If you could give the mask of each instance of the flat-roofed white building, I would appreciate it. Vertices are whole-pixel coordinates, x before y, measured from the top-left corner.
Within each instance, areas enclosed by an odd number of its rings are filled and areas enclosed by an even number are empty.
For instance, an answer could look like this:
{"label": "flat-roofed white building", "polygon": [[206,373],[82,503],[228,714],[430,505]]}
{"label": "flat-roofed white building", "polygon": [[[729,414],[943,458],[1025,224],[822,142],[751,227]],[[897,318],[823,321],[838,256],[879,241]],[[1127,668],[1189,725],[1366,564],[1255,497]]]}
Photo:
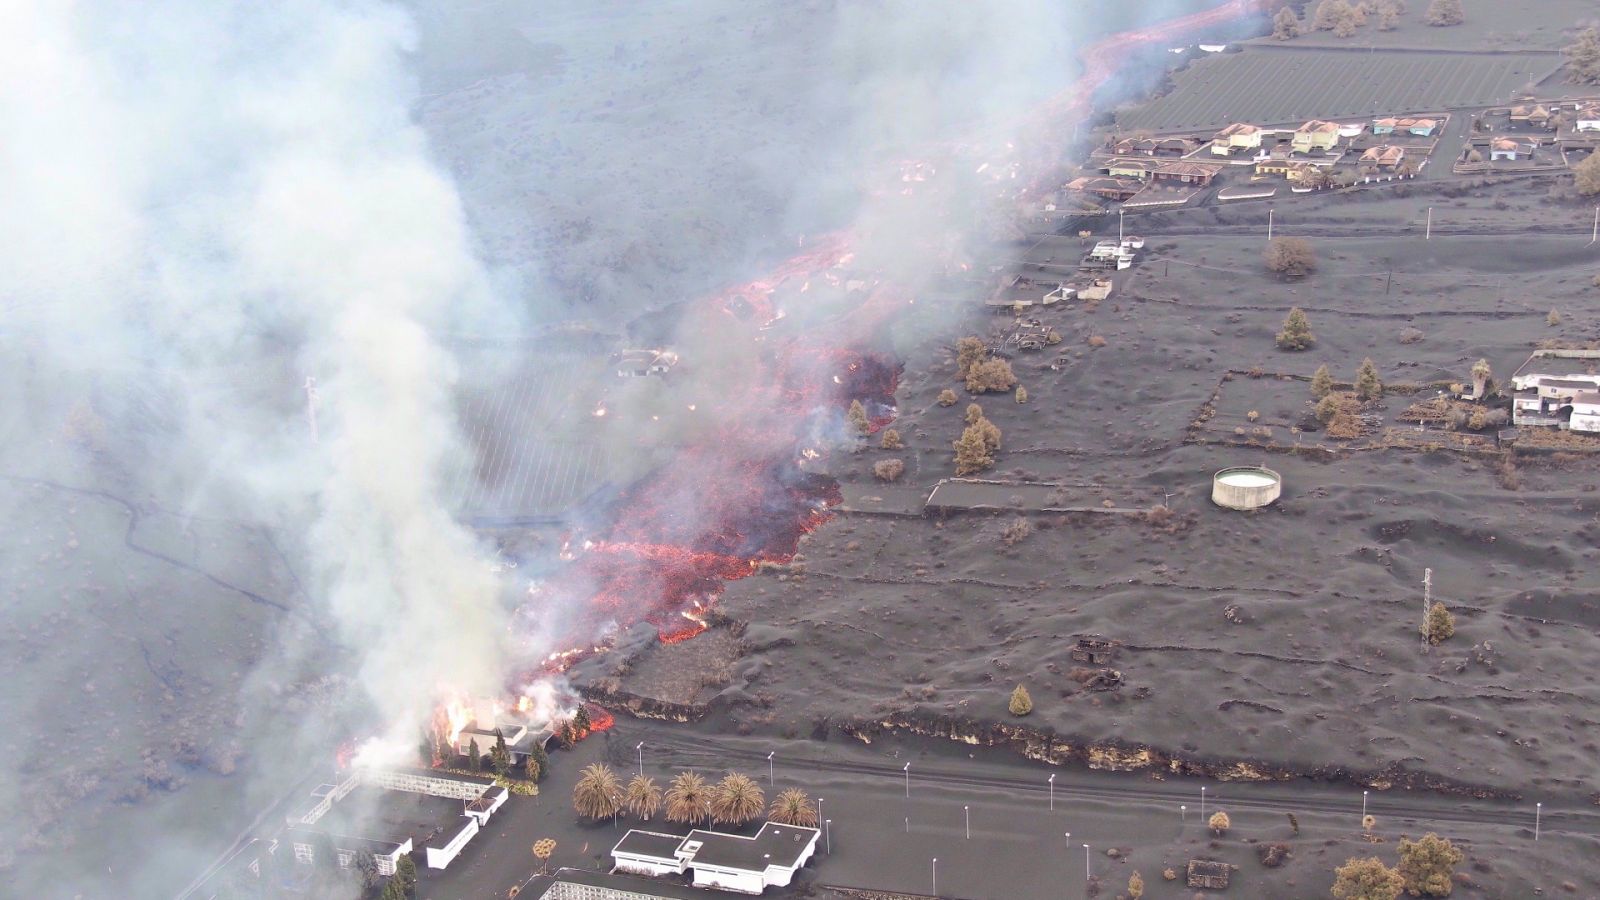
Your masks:
{"label": "flat-roofed white building", "polygon": [[770,886],[786,886],[813,855],[820,832],[814,828],[778,824],[768,821],[753,837],[696,829],[683,836],[631,829],[611,851],[617,871],[658,876],[691,874],[693,885],[758,895]]}

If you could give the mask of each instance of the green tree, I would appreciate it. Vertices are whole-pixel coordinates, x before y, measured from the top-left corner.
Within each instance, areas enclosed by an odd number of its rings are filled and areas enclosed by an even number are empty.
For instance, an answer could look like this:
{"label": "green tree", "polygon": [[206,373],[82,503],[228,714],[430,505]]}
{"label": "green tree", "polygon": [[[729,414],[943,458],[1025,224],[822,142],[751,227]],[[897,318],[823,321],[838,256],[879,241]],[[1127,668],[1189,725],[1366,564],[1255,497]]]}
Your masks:
{"label": "green tree", "polygon": [[417,882],[417,870],[416,865],[410,854],[404,854],[399,857],[394,878],[400,881],[405,895],[414,894]]}
{"label": "green tree", "polygon": [[1302,33],[1302,24],[1293,9],[1286,6],[1278,11],[1273,20],[1273,31],[1272,36],[1277,40],[1286,41],[1298,36]]}
{"label": "green tree", "polygon": [[482,764],[479,746],[475,737],[469,741],[469,769],[475,772],[481,770]]}
{"label": "green tree", "polygon": [[1334,383],[1327,365],[1322,365],[1314,372],[1311,382],[1311,391],[1313,398],[1320,401],[1333,391]]}
{"label": "green tree", "polygon": [[1435,602],[1429,609],[1424,623],[1421,629],[1423,634],[1430,644],[1437,645],[1453,636],[1455,632],[1455,619],[1453,615],[1442,602]]}
{"label": "green tree", "polygon": [[1411,896],[1448,897],[1452,893],[1454,868],[1463,860],[1463,853],[1450,842],[1430,832],[1417,841],[1402,838],[1399,844],[1399,864],[1397,869],[1404,882],[1405,889]]}
{"label": "green tree", "polygon": [[1563,49],[1566,59],[1567,81],[1580,84],[1600,84],[1600,29],[1590,27],[1579,32],[1574,42]]}
{"label": "green tree", "polygon": [[545,749],[541,743],[535,741],[530,744],[525,763],[525,777],[536,783],[543,780],[549,769],[549,759]]}
{"label": "green tree", "polygon": [[394,877],[389,879],[380,896],[380,900],[407,900],[408,894],[398,877]]}
{"label": "green tree", "polygon": [[988,357],[988,348],[982,339],[974,336],[960,338],[957,343],[957,369],[959,378],[966,379],[971,368]]}
{"label": "green tree", "polygon": [[1033,709],[1033,704],[1031,696],[1024,685],[1019,683],[1012,693],[1008,704],[1008,708],[1011,714],[1019,717],[1028,715]]}
{"label": "green tree", "polygon": [[1382,396],[1383,387],[1374,363],[1370,358],[1365,358],[1358,371],[1354,384],[1357,397],[1364,401],[1376,400]]}
{"label": "green tree", "polygon": [[585,703],[580,702],[572,719],[572,727],[578,738],[585,737],[590,732],[592,725]]}
{"label": "green tree", "polygon": [[848,420],[857,434],[864,435],[870,431],[870,422],[863,405],[858,398],[851,402],[847,415]]}
{"label": "green tree", "polygon": [[1405,881],[1397,871],[1386,866],[1376,856],[1363,859],[1352,858],[1334,872],[1336,877],[1331,890],[1332,896],[1338,900],[1394,900],[1404,891]]}
{"label": "green tree", "polygon": [[378,870],[377,860],[371,852],[364,850],[357,850],[352,861],[352,869],[357,873],[364,891],[369,891],[377,886],[382,878]]}
{"label": "green tree", "polygon": [[1306,314],[1298,307],[1293,307],[1287,315],[1282,327],[1275,339],[1277,346],[1281,349],[1293,351],[1303,351],[1314,345],[1316,338],[1312,331]]}
{"label": "green tree", "polygon": [[1436,26],[1450,26],[1462,24],[1464,20],[1464,13],[1461,0],[1432,0],[1426,12],[1426,20],[1429,25]]}
{"label": "green tree", "polygon": [[620,810],[622,795],[616,774],[610,767],[602,763],[594,763],[583,769],[573,791],[573,806],[580,816],[591,819],[600,819],[613,816]]}

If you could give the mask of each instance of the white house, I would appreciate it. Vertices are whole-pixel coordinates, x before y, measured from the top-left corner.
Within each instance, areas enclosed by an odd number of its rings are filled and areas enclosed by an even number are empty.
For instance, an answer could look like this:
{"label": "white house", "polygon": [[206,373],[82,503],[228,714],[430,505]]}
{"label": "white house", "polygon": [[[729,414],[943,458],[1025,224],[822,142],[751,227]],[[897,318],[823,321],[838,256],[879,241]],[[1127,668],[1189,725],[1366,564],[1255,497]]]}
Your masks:
{"label": "white house", "polygon": [[777,824],[769,821],[753,836],[748,837],[699,829],[681,837],[665,833],[630,830],[611,851],[617,871],[648,875],[679,875],[690,872],[694,886],[721,889],[750,894],[761,894],[767,886],[788,886],[795,873],[813,856],[820,833],[818,829]]}
{"label": "white house", "polygon": [[1514,424],[1555,426],[1581,432],[1600,433],[1600,350],[1537,350],[1512,376]]}
{"label": "white house", "polygon": [[625,378],[653,376],[663,376],[669,373],[679,360],[678,354],[670,351],[656,350],[629,350],[618,354],[616,358],[617,367],[616,376]]}

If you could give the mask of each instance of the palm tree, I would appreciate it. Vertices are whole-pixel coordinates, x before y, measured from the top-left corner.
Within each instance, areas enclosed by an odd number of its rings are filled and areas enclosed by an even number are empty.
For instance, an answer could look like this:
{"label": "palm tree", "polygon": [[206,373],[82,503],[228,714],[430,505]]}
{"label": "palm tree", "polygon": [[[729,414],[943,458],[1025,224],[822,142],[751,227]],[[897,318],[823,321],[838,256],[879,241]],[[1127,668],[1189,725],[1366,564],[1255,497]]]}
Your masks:
{"label": "palm tree", "polygon": [[742,825],[760,817],[765,807],[764,794],[757,784],[748,776],[738,773],[729,773],[712,792],[710,800],[712,814],[717,821],[737,825]]}
{"label": "palm tree", "polygon": [[774,822],[794,826],[815,827],[817,823],[817,812],[806,793],[798,788],[789,788],[777,794],[769,812],[769,819]]}
{"label": "palm tree", "polygon": [[705,819],[709,813],[709,798],[710,790],[703,778],[693,772],[685,771],[674,777],[664,794],[665,810],[665,817],[669,822],[686,823],[697,823]]}
{"label": "palm tree", "polygon": [[630,814],[647,821],[659,810],[662,800],[662,792],[653,779],[642,775],[635,775],[626,788],[625,802],[627,810]]}
{"label": "palm tree", "polygon": [[597,763],[584,767],[573,791],[573,805],[579,815],[591,819],[600,819],[613,816],[620,810],[622,793],[615,772],[605,764]]}

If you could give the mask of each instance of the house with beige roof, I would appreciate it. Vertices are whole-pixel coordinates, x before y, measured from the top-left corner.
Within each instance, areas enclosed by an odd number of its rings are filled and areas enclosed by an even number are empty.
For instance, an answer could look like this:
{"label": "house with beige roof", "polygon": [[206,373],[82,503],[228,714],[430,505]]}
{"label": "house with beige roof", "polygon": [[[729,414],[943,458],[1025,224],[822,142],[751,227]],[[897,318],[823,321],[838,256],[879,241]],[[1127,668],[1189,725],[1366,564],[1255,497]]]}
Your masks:
{"label": "house with beige roof", "polygon": [[1307,153],[1314,151],[1325,152],[1334,149],[1338,142],[1340,127],[1338,123],[1320,120],[1312,120],[1303,124],[1294,132],[1291,144],[1294,152]]}

